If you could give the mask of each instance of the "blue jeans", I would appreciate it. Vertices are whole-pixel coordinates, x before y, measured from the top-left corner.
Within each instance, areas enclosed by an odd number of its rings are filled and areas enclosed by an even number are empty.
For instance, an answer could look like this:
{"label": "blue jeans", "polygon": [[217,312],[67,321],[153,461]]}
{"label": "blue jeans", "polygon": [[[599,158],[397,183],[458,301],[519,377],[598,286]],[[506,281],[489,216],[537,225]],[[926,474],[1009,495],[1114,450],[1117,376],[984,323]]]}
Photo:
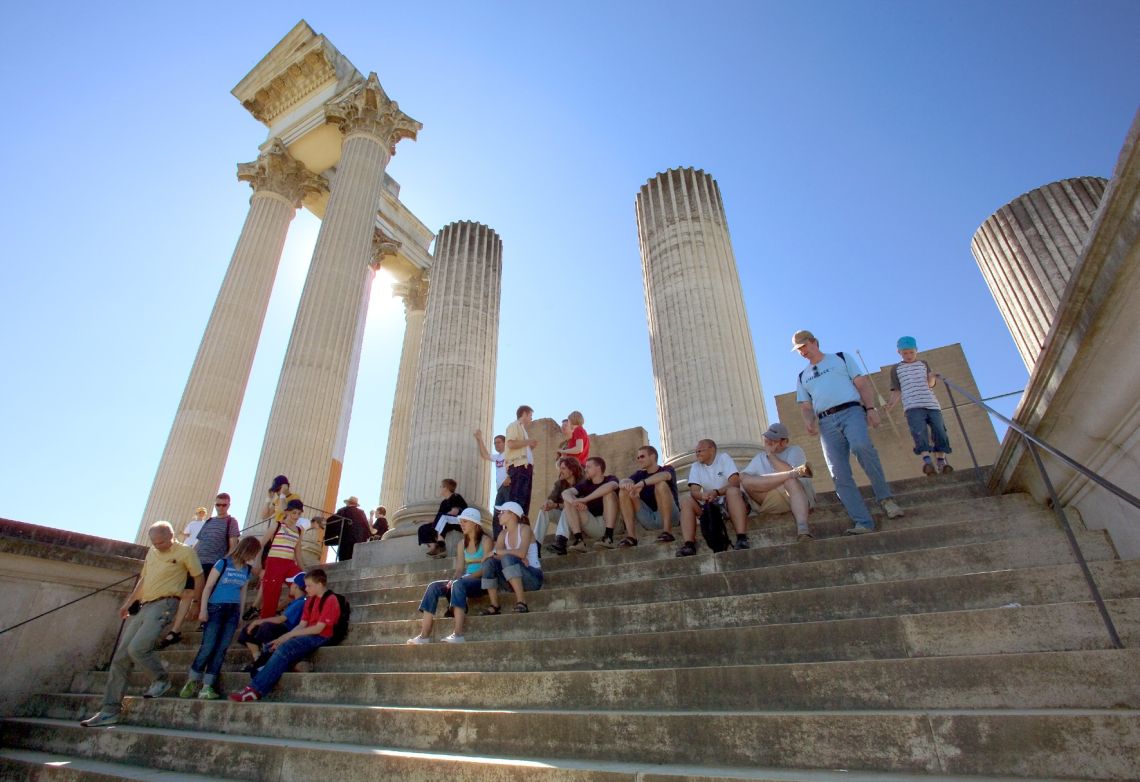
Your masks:
{"label": "blue jeans", "polygon": [[949,454],[951,451],[942,414],[940,410],[920,408],[913,408],[905,411],[908,426],[914,442],[914,454],[919,455],[933,451]]}
{"label": "blue jeans", "polygon": [[497,588],[510,589],[509,580],[515,578],[521,578],[524,592],[532,592],[540,590],[543,584],[543,571],[539,568],[531,567],[514,555],[506,554],[501,559],[494,557],[484,560],[481,585],[484,590],[488,590]]}
{"label": "blue jeans", "polygon": [[[454,581],[452,585],[449,603],[453,607],[461,609],[466,612],[468,607],[468,598],[481,595],[485,592],[480,585],[480,577],[476,575],[470,575]],[[434,614],[439,599],[447,593],[448,580],[439,580],[431,583],[427,588],[418,609],[420,611]]]}
{"label": "blue jeans", "polygon": [[263,696],[272,690],[283,674],[289,670],[295,663],[301,660],[326,643],[327,639],[319,635],[310,635],[292,638],[280,645],[267,662],[252,679],[251,686],[259,695]]}
{"label": "blue jeans", "polygon": [[873,528],[871,515],[855,483],[850,463],[850,453],[854,453],[860,465],[870,481],[876,499],[882,501],[891,497],[891,490],[887,484],[877,452],[869,436],[866,413],[860,406],[853,406],[819,420],[819,429],[825,460],[835,483],[837,493],[845,509],[857,527]]}
{"label": "blue jeans", "polygon": [[208,618],[199,650],[190,668],[188,678],[192,681],[202,681],[211,687],[216,681],[224,663],[226,653],[240,622],[241,604],[223,603],[221,604],[207,604]]}

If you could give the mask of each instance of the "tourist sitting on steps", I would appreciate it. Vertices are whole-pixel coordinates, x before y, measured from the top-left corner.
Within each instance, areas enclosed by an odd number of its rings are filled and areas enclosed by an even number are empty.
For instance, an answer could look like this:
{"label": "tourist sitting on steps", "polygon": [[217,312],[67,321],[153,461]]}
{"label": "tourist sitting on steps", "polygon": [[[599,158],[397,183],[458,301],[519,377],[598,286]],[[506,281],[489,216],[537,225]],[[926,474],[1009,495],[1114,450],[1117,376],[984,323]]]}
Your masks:
{"label": "tourist sitting on steps", "polygon": [[427,587],[418,609],[422,614],[421,630],[418,635],[408,640],[408,645],[431,643],[435,611],[440,597],[449,597],[449,608],[447,614],[454,617],[454,632],[442,639],[446,643],[464,643],[464,626],[468,608],[468,598],[484,594],[481,582],[484,561],[492,556],[495,544],[490,535],[490,523],[484,520],[479,510],[475,508],[466,508],[458,516],[464,537],[464,545],[456,551],[454,579],[434,581]]}
{"label": "tourist sitting on steps", "polygon": [[573,456],[584,466],[589,457],[590,445],[590,438],[584,427],[584,417],[580,411],[572,411],[566,420],[570,428],[567,444],[559,448],[557,452],[558,457]]}
{"label": "tourist sitting on steps", "polygon": [[442,558],[446,557],[446,544],[444,537],[447,532],[460,529],[457,518],[460,512],[468,507],[464,498],[456,492],[457,482],[449,477],[441,481],[439,492],[441,500],[435,519],[420,525],[418,529],[418,544],[428,546],[427,557]]}
{"label": "tourist sitting on steps", "polygon": [[496,542],[493,556],[483,562],[481,587],[488,592],[490,606],[482,611],[482,615],[496,615],[501,613],[499,594],[500,587],[508,587],[513,591],[516,601],[514,612],[527,613],[529,609],[525,601],[525,592],[540,590],[543,584],[543,574],[536,543],[529,525],[520,523],[524,509],[517,503],[509,501],[498,507],[503,528]]}
{"label": "tourist sitting on steps", "polygon": [[758,512],[776,514],[791,511],[797,525],[797,540],[802,542],[813,539],[808,521],[809,511],[815,506],[815,494],[811,482],[812,471],[802,447],[790,444],[790,437],[787,427],[779,422],[775,422],[763,434],[764,447],[741,472],[741,485],[747,496],[758,504]]}
{"label": "tourist sitting on steps", "polygon": [[265,663],[271,654],[264,651],[269,643],[295,628],[301,620],[306,596],[304,573],[298,573],[287,580],[289,589],[288,594],[289,602],[285,605],[280,613],[266,619],[256,619],[245,626],[238,634],[238,642],[244,644],[251,654],[252,662],[242,670],[246,673],[253,673]]}
{"label": "tourist sitting on steps", "polygon": [[690,556],[696,553],[696,526],[705,504],[710,502],[726,507],[736,532],[735,550],[749,549],[746,531],[748,505],[740,485],[739,471],[731,457],[726,453],[718,452],[716,443],[710,439],[701,439],[695,449],[696,461],[691,465],[688,480],[689,494],[680,502],[681,520],[684,543],[677,553],[678,557]]}
{"label": "tourist sitting on steps", "polygon": [[587,551],[583,535],[588,532],[592,537],[600,537],[594,548],[611,549],[615,547],[613,536],[619,513],[618,496],[619,481],[616,476],[605,474],[606,462],[600,456],[586,459],[585,468],[586,480],[563,492],[563,515],[558,528],[558,534],[570,538],[569,550],[580,554]]}
{"label": "tourist sitting on steps", "polygon": [[673,520],[680,517],[678,492],[674,467],[658,465],[659,455],[657,449],[649,444],[639,447],[636,454],[638,470],[628,478],[620,482],[619,506],[626,530],[626,537],[618,544],[622,549],[638,545],[636,526],[640,525],[649,530],[662,529],[656,541],[666,543],[675,541],[672,531]]}
{"label": "tourist sitting on steps", "polygon": [[558,459],[558,476],[551,491],[536,517],[533,530],[536,541],[541,546],[545,539],[551,518],[557,515],[558,519],[556,525],[559,532],[554,543],[546,546],[546,550],[557,555],[567,554],[568,538],[565,531],[566,523],[563,517],[563,492],[575,486],[584,480],[583,468],[578,460],[571,456]]}
{"label": "tourist sitting on steps", "polygon": [[230,694],[228,699],[238,702],[256,701],[268,694],[276,685],[282,675],[304,658],[328,642],[340,617],[340,603],[334,594],[329,594],[327,599],[322,599],[327,593],[327,575],[323,569],[316,568],[305,575],[305,590],[309,597],[305,603],[301,621],[296,627],[268,644],[274,654],[254,676],[250,684],[239,691]]}

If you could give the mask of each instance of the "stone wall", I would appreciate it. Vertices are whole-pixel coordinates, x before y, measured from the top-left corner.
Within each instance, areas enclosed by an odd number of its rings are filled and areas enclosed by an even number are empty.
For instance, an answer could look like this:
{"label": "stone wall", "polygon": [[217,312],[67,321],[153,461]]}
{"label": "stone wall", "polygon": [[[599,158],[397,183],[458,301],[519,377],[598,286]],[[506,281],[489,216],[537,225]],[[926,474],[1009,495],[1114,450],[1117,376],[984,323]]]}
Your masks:
{"label": "stone wall", "polygon": [[24,696],[39,691],[64,691],[74,672],[102,667],[108,662],[119,629],[118,608],[133,587],[134,578],[141,570],[147,547],[8,520],[0,518],[0,588],[5,598],[0,604],[0,631],[120,580],[119,585],[11,631],[0,634],[0,694],[0,713],[10,714]]}
{"label": "stone wall", "polygon": [[[913,444],[901,404],[892,413],[883,415],[882,425],[871,432],[888,481],[923,476],[920,460],[913,454]],[[793,442],[803,447],[811,464],[816,467],[814,484],[817,491],[834,490],[834,483],[828,473],[818,437],[807,436],[794,391],[776,396],[778,419],[789,427]],[[998,450],[996,434],[987,414],[976,406],[956,397],[963,420],[979,463],[984,466],[993,464]],[[926,360],[934,371],[942,374],[980,398],[976,384],[960,344],[956,344],[920,351],[919,358]],[[953,453],[949,462],[958,470],[970,469],[972,465],[962,432],[950,404],[944,384],[938,383],[934,391],[941,404]],[[889,380],[890,364],[871,374],[871,379],[881,399],[877,406],[882,408],[889,396]],[[853,458],[855,479],[859,485],[868,485],[869,481]]]}

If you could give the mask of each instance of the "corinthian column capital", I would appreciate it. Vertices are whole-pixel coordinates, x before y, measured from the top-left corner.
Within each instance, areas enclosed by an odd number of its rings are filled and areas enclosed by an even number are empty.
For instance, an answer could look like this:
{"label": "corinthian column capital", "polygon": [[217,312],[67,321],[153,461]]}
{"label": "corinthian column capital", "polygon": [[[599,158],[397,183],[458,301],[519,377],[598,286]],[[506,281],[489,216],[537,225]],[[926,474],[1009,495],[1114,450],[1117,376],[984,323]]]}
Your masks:
{"label": "corinthian column capital", "polygon": [[395,155],[395,146],[402,139],[409,138],[414,140],[422,125],[402,112],[397,103],[388,97],[373,71],[368,79],[353,90],[350,94],[325,108],[326,121],[336,125],[345,136],[360,133],[373,137],[386,147],[391,155]]}
{"label": "corinthian column capital", "polygon": [[426,272],[422,272],[405,281],[394,284],[392,288],[394,295],[401,297],[404,301],[406,313],[416,311],[421,311],[425,310],[429,284]]}
{"label": "corinthian column capital", "polygon": [[292,204],[295,208],[299,208],[304,197],[310,193],[327,190],[327,184],[324,178],[308,171],[303,164],[292,157],[281,140],[274,138],[267,150],[260,155],[256,161],[239,164],[237,174],[239,180],[248,182],[256,193],[267,192],[275,194]]}
{"label": "corinthian column capital", "polygon": [[371,265],[374,271],[379,271],[384,258],[395,256],[398,252],[402,244],[379,228],[375,228],[372,243],[372,260]]}

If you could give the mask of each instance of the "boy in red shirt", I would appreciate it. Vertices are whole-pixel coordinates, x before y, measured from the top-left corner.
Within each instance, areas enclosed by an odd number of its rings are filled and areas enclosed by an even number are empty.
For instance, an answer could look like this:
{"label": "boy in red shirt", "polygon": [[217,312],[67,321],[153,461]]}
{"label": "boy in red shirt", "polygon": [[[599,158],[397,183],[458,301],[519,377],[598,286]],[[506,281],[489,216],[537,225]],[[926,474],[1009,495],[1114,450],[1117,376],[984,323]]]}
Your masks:
{"label": "boy in red shirt", "polygon": [[328,642],[340,617],[340,603],[334,595],[328,593],[326,571],[317,567],[305,575],[306,600],[301,620],[297,627],[270,643],[274,655],[256,674],[249,685],[239,691],[230,694],[229,699],[237,702],[256,701],[271,691],[283,674],[316,649]]}

